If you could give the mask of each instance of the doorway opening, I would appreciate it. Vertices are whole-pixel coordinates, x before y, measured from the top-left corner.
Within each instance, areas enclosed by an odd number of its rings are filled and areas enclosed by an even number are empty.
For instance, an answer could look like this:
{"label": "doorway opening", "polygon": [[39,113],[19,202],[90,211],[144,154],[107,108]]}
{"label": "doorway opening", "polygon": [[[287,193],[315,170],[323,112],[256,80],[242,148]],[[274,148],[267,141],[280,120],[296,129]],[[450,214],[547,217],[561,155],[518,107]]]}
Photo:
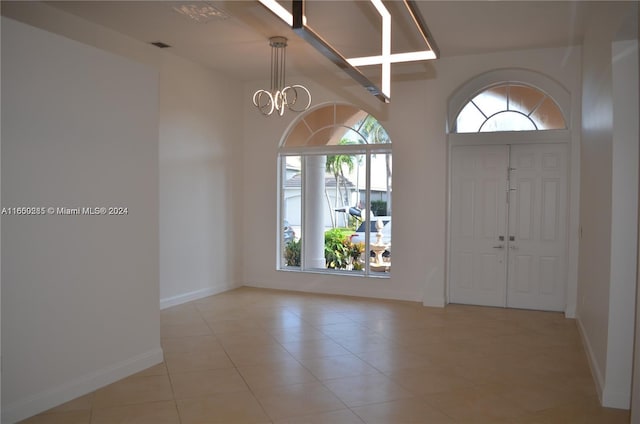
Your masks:
{"label": "doorway opening", "polygon": [[[515,78],[507,70],[480,76],[465,85],[453,95],[449,107],[449,205],[447,278],[448,284],[448,302],[478,305],[554,311],[565,311],[567,304],[569,193],[568,177],[570,150],[570,134],[564,112],[570,103],[564,91],[558,89],[558,98],[531,84]],[[501,80],[495,78],[501,74],[511,77]],[[541,76],[532,74],[533,81]]]}
{"label": "doorway opening", "polygon": [[565,306],[567,185],[567,146],[563,144],[453,146],[451,150],[450,219],[450,247],[449,302],[456,303],[543,310],[562,311]]}

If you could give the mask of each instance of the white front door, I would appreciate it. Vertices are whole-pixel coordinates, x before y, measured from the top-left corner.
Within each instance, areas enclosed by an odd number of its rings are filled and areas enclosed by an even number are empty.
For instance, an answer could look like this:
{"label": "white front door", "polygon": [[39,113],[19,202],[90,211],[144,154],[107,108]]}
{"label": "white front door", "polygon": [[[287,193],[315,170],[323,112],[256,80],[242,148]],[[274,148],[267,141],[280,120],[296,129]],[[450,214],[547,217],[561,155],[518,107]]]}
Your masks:
{"label": "white front door", "polygon": [[449,280],[449,302],[456,303],[561,311],[565,304],[566,198],[566,146],[555,144],[531,144],[527,145],[473,146],[454,146],[451,152],[451,206]]}
{"label": "white front door", "polygon": [[567,199],[566,166],[566,146],[558,144],[511,145],[510,154],[510,178],[508,279],[507,307],[559,311],[565,310],[565,268]]}
{"label": "white front door", "polygon": [[509,151],[506,146],[461,146],[452,148],[451,221],[450,302],[496,306],[505,306],[507,266],[506,257],[507,207],[506,200]]}

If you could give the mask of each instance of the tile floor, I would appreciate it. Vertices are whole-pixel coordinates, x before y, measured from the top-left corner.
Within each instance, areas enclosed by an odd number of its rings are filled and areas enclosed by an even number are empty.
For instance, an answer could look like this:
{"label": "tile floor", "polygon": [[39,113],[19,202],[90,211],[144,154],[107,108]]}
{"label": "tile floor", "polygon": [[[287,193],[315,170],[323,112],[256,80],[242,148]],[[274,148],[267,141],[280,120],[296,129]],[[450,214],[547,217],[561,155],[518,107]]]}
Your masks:
{"label": "tile floor", "polygon": [[161,311],[161,331],[165,362],[27,420],[27,424],[86,424],[325,423],[336,424],[367,423],[381,424],[422,423],[629,423],[629,412],[599,407],[593,382],[575,322],[557,313],[452,305],[444,309],[425,308],[414,303],[242,288]]}

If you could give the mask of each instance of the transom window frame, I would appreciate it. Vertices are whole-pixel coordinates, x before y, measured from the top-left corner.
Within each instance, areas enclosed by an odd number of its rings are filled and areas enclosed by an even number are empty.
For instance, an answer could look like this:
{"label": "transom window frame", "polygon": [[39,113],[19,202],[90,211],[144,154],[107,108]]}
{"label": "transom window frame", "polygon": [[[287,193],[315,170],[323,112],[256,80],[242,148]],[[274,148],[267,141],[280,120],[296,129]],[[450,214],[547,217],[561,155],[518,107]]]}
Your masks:
{"label": "transom window frame", "polygon": [[[456,117],[455,133],[501,132],[506,131],[537,131],[555,129],[566,129],[566,121],[564,115],[552,97],[539,89],[528,84],[505,82],[485,88],[472,96],[458,113]],[[501,126],[511,126],[512,129],[500,129],[490,130],[491,124]],[[467,121],[461,121],[463,114]],[[465,124],[461,129],[461,123]]]}
{"label": "transom window frame", "polygon": [[[354,129],[353,125],[362,119],[371,116],[379,122],[375,115],[349,103],[339,102],[327,102],[314,107],[299,116],[287,127],[279,144],[277,155],[278,182],[277,186],[278,204],[277,216],[279,224],[277,241],[276,270],[288,272],[297,272],[358,277],[363,278],[376,278],[389,279],[392,272],[372,272],[368,263],[361,272],[305,267],[304,254],[299,268],[283,266],[282,249],[283,243],[282,224],[284,220],[283,212],[285,208],[284,203],[283,187],[287,156],[355,155],[361,155],[365,157],[366,192],[365,201],[367,205],[371,203],[371,159],[373,155],[392,154],[392,140],[383,126],[389,142],[379,143],[344,144],[290,146],[286,145],[287,140],[305,118],[323,108],[333,107],[335,111],[339,107],[347,107],[360,112],[360,117],[351,120],[352,126],[346,125],[334,114],[332,125],[323,125],[310,132],[310,139],[314,135],[329,128],[342,128],[359,134],[362,139],[366,141],[366,137]],[[301,189],[302,203],[301,219],[303,229],[307,226],[304,209],[305,199],[305,192]],[[365,245],[375,242],[375,232],[368,232],[366,238]],[[302,172],[301,185],[305,186],[305,173]]]}
{"label": "transom window frame", "polygon": [[[551,78],[539,72],[523,69],[496,69],[476,76],[459,87],[449,98],[447,113],[447,131],[449,142],[468,144],[485,144],[490,144],[514,142],[513,134],[517,133],[517,142],[531,143],[536,142],[548,142],[569,141],[572,122],[571,94],[563,85]],[[501,84],[522,85],[534,88],[541,91],[554,101],[560,110],[565,120],[566,128],[553,130],[512,131],[473,133],[456,133],[456,120],[460,112],[472,98],[484,90]]]}

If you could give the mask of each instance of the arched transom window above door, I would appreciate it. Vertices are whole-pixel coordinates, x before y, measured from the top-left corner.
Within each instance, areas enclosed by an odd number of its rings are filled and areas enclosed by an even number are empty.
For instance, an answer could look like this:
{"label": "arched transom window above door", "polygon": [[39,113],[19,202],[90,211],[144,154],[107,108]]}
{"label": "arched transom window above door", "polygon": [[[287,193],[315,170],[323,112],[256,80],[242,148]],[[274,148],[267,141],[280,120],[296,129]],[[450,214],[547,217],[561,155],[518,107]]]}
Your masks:
{"label": "arched transom window above door", "polygon": [[519,83],[502,83],[485,89],[472,97],[462,108],[456,118],[454,132],[463,133],[512,131],[529,131],[563,129],[568,128],[563,114],[557,103],[549,96],[537,88]]}

